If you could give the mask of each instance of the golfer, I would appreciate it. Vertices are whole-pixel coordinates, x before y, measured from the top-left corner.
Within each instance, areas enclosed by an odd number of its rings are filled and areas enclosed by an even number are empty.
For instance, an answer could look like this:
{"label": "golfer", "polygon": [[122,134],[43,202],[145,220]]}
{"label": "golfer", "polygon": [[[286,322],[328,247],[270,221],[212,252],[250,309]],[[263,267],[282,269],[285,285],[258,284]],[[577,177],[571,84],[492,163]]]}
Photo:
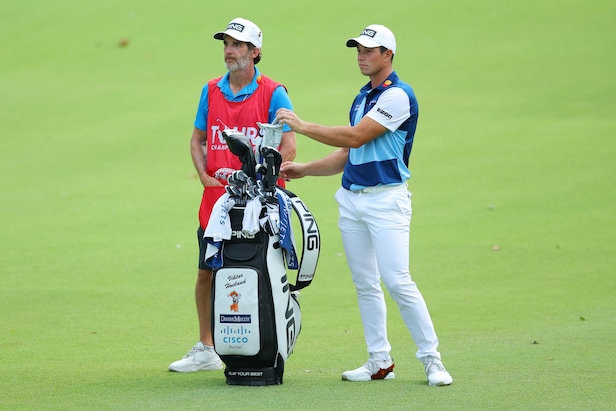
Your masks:
{"label": "golfer", "polygon": [[369,359],[361,367],[342,373],[342,380],[365,381],[394,378],[394,362],[390,355],[391,347],[387,336],[386,307],[381,280],[399,308],[400,313],[418,348],[416,356],[423,364],[429,385],[442,386],[451,384],[453,379],[442,364],[438,346],[438,339],[424,299],[409,273],[409,241],[411,214],[411,195],[407,188],[407,180],[411,177],[408,165],[418,118],[418,105],[413,89],[399,78],[392,65],[396,50],[396,41],[393,33],[384,25],[369,25],[358,37],[347,40],[346,45],[357,49],[357,60],[361,73],[370,79],[354,100],[350,110],[350,126],[325,126],[303,121],[290,109],[278,109],[276,119],[296,132],[322,143],[339,148],[324,158],[306,163],[284,162],[281,167],[281,176],[287,180],[309,176],[324,176],[342,173],[342,187],[337,190],[335,197],[339,205],[339,225],[347,261],[355,285]]}

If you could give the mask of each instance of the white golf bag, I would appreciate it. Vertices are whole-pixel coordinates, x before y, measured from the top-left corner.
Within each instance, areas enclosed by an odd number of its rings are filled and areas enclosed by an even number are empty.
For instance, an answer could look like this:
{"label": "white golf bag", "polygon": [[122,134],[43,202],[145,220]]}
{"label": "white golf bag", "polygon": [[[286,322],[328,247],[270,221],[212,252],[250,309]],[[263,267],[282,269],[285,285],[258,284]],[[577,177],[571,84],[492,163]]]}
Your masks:
{"label": "white golf bag", "polygon": [[[282,384],[285,363],[292,352],[301,329],[301,315],[297,291],[309,285],[314,277],[319,253],[319,232],[314,218],[302,201],[292,193],[276,186],[281,158],[276,150],[266,146],[261,149],[265,164],[257,164],[248,138],[234,130],[225,130],[223,134],[232,152],[240,157],[243,167],[231,175],[224,195],[215,204],[204,237],[209,241],[205,259],[213,269],[212,310],[212,331],[215,350],[225,364],[226,383],[232,385],[267,385]],[[301,225],[303,250],[299,259],[295,246],[291,221],[292,213],[296,214]],[[295,284],[290,284],[286,269],[298,270]]]}

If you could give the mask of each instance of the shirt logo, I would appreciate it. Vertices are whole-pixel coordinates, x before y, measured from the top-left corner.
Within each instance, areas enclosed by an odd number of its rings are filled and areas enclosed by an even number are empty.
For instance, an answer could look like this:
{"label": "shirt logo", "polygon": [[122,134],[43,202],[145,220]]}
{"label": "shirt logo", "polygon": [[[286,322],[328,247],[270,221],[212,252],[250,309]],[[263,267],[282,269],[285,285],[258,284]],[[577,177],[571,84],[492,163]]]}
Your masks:
{"label": "shirt logo", "polygon": [[372,38],[375,37],[377,31],[369,29],[364,29],[361,34],[363,36],[367,36]]}
{"label": "shirt logo", "polygon": [[239,23],[229,23],[227,27],[227,30],[234,30],[239,32],[243,32],[245,26]]}
{"label": "shirt logo", "polygon": [[377,108],[377,112],[387,118],[390,119],[393,117],[391,114],[385,111],[380,108]]}

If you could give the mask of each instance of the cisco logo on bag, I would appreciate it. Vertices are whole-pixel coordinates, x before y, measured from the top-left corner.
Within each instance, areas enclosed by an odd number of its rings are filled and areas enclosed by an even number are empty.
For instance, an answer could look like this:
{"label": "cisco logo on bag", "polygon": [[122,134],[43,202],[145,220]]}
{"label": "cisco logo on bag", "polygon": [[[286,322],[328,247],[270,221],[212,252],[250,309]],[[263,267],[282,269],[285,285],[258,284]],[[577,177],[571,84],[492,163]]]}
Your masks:
{"label": "cisco logo on bag", "polygon": [[[220,330],[220,333],[225,335],[222,340],[224,344],[247,344],[250,340],[249,336],[252,332],[247,328],[240,325],[239,328],[235,327],[227,326]],[[223,322],[222,319],[223,315],[221,315],[221,323]],[[237,315],[232,317],[238,317]]]}

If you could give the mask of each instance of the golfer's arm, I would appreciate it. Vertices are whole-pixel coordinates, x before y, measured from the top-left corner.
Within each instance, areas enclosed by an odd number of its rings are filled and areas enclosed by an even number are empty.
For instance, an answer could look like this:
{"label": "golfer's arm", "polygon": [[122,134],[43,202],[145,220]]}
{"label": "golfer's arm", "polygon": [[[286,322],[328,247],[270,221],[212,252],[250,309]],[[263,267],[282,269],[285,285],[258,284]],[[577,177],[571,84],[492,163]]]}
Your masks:
{"label": "golfer's arm", "polygon": [[325,157],[318,160],[311,161],[304,164],[305,175],[318,176],[328,176],[341,173],[344,169],[348,156],[348,148],[339,148]]}
{"label": "golfer's arm", "polygon": [[310,138],[325,144],[336,147],[357,148],[369,141],[374,139],[386,131],[385,127],[369,117],[364,117],[356,126],[325,126],[314,123],[302,122],[300,133]]}

